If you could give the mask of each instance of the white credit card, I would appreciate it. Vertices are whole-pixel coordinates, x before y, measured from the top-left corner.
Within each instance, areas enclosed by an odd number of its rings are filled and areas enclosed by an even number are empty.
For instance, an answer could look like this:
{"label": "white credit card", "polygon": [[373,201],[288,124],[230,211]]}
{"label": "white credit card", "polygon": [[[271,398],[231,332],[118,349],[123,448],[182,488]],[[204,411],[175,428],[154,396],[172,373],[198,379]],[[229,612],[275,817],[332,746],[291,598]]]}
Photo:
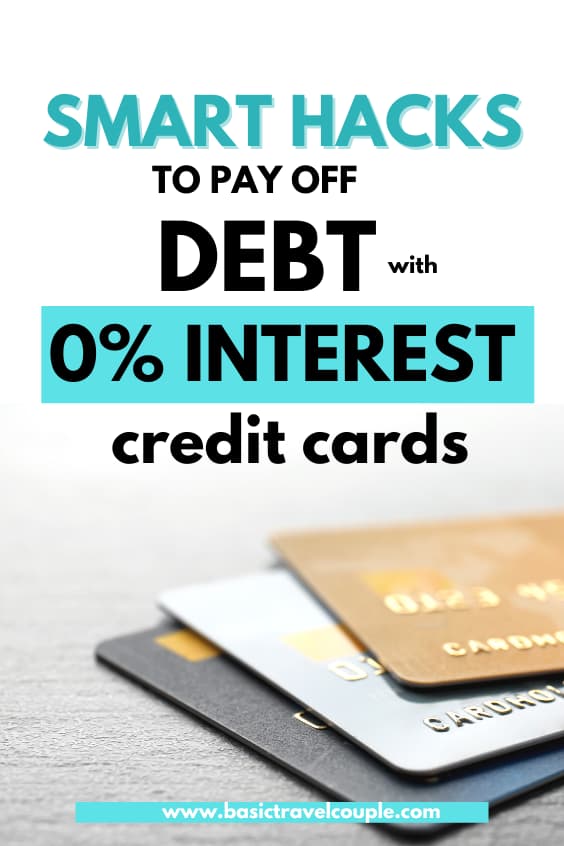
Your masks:
{"label": "white credit card", "polygon": [[326,722],[393,767],[411,774],[428,775],[564,734],[564,680],[562,676],[434,689],[410,689],[395,682],[288,571],[275,569],[228,580],[185,587],[165,592],[159,597],[159,605],[176,619],[193,628],[285,693],[322,717]]}

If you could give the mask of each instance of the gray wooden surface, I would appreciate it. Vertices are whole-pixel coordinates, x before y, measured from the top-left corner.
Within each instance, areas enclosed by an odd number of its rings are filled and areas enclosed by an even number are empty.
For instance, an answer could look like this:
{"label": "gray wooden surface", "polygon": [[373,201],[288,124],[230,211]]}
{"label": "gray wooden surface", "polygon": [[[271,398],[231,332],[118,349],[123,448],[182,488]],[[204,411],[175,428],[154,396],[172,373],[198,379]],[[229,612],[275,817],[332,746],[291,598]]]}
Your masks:
{"label": "gray wooden surface", "polygon": [[[77,826],[73,820],[74,800],[317,800],[322,795],[249,750],[95,663],[92,649],[99,640],[154,624],[159,618],[153,598],[163,587],[255,569],[271,561],[264,541],[269,532],[282,527],[519,510],[564,506],[564,463],[559,445],[564,415],[556,409],[520,409],[518,426],[512,409],[464,411],[472,435],[473,459],[461,468],[410,468],[398,462],[387,468],[315,468],[295,459],[283,467],[177,467],[165,462],[153,467],[119,467],[108,452],[111,435],[128,428],[179,428],[206,422],[193,411],[129,409],[13,409],[2,409],[0,516],[2,683],[0,691],[3,749],[0,761],[0,837],[2,844],[64,844],[273,843],[393,843],[389,833],[379,827],[323,826]],[[496,813],[489,825],[450,830],[439,842],[450,844],[516,844],[557,840],[564,824],[564,784],[547,788]],[[333,412],[332,425],[363,427],[400,418],[398,410]],[[313,409],[306,419],[288,410],[278,417],[292,420],[296,432],[320,425],[328,412]],[[534,461],[523,457],[523,443],[536,443]],[[440,413],[446,422],[458,423],[454,409]]]}

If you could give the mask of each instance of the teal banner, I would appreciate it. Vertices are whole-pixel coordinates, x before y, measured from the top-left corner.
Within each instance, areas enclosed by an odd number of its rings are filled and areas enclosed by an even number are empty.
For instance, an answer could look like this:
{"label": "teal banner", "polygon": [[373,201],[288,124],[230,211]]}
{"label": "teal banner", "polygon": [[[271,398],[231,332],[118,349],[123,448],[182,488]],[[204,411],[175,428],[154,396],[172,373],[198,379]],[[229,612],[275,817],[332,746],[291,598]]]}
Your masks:
{"label": "teal banner", "polygon": [[76,821],[80,823],[224,823],[335,823],[435,823],[487,823],[489,819],[488,802],[407,803],[393,802],[389,803],[331,802],[188,802],[173,804],[154,802],[76,802]]}
{"label": "teal banner", "polygon": [[137,307],[96,306],[90,307],[45,307],[42,311],[42,401],[50,403],[527,403],[534,402],[534,311],[529,307]]}

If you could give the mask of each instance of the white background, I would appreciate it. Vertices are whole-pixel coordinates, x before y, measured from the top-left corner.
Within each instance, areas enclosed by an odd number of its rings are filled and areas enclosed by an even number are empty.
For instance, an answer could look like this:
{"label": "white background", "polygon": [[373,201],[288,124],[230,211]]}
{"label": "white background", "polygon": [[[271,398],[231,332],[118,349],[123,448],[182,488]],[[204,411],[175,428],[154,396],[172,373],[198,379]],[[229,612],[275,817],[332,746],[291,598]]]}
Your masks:
{"label": "white background", "polygon": [[[94,665],[92,654],[97,641],[155,623],[154,595],[170,586],[252,570],[272,561],[267,535],[286,528],[503,513],[564,508],[564,417],[561,369],[561,36],[560,5],[553,2],[239,2],[50,2],[14,2],[2,16],[2,213],[0,339],[0,545],[3,655],[11,682],[0,691],[7,744],[3,757],[9,789],[0,796],[0,811],[10,843],[115,844],[113,827],[76,827],[71,819],[74,799],[318,799],[319,794],[198,723]],[[537,406],[439,406],[440,429],[468,431],[469,460],[461,465],[409,465],[396,456],[386,465],[315,467],[300,457],[300,440],[314,428],[407,432],[421,426],[426,408],[405,406],[41,406],[40,401],[40,306],[220,304],[520,304],[536,306]],[[318,290],[304,295],[226,295],[219,274],[194,294],[164,294],[159,291],[159,229],[162,218],[194,218],[219,234],[224,218],[304,218],[322,227],[326,219],[376,218],[379,233],[364,254],[361,292],[345,295],[339,290],[338,251],[327,252],[327,277]],[[321,151],[313,133],[309,150],[291,150],[290,105],[292,93],[336,95],[340,121],[355,93],[368,93],[380,118],[394,98],[410,92],[481,95],[484,103],[499,91],[520,96],[524,141],[512,151],[468,150],[455,140],[448,150],[376,150],[363,141],[344,151]],[[263,150],[180,150],[169,141],[152,150],[108,149],[58,151],[44,144],[48,101],[60,92],[104,95],[114,108],[124,93],[139,94],[145,123],[160,93],[172,93],[188,115],[194,93],[272,93],[277,107],[266,112]],[[230,410],[255,411],[264,419],[278,419],[289,437],[286,466],[181,466],[164,456],[153,466],[117,464],[110,451],[112,439],[121,430],[211,431],[224,427]],[[211,164],[284,164],[278,187],[292,166],[307,163],[357,164],[359,180],[347,196],[299,197],[286,188],[271,196],[219,195],[157,195],[152,164],[195,164],[205,173]],[[521,842],[534,821],[529,803],[506,812],[484,830],[470,827],[452,834],[459,843]],[[340,842],[342,830],[279,829],[236,832],[266,842]],[[555,833],[562,804],[558,791],[535,798],[537,836]],[[434,276],[392,276],[385,262],[427,253],[440,265]],[[186,833],[154,826],[141,834],[144,844],[185,842]],[[189,834],[194,843],[222,841],[227,832],[212,827]],[[381,834],[355,828],[350,842],[375,842]],[[140,843],[139,829],[120,832],[122,843]]]}
{"label": "white background", "polygon": [[[2,260],[3,297],[0,330],[3,401],[39,401],[39,311],[41,305],[105,304],[421,304],[534,305],[536,309],[536,396],[538,403],[563,400],[561,337],[562,291],[560,260],[560,223],[562,111],[559,106],[560,48],[557,3],[349,2],[289,2],[280,7],[258,3],[97,2],[91,5],[51,2],[17,4],[2,32],[4,69],[2,182],[4,213]],[[322,229],[326,219],[362,218],[378,220],[378,238],[364,238],[361,292],[345,294],[340,290],[340,238],[320,245],[328,266],[321,287],[306,294],[274,294],[268,287],[264,294],[225,294],[220,270],[200,291],[177,294],[160,292],[160,219],[185,217],[199,221],[219,236],[224,218],[263,219],[302,217]],[[388,150],[375,149],[367,140],[355,141],[349,150],[321,150],[314,130],[305,151],[291,148],[291,94],[306,93],[313,108],[322,92],[335,94],[338,126],[356,92],[369,95],[383,127],[387,108],[399,95],[448,93],[453,103],[465,93],[480,94],[481,100],[467,118],[471,129],[495,129],[484,115],[487,99],[500,92],[515,94],[522,101],[517,116],[524,133],[521,144],[510,150],[469,150],[454,137],[450,149],[408,150],[393,142]],[[161,141],[155,150],[109,149],[103,140],[99,149],[56,150],[42,142],[47,130],[62,131],[46,116],[49,99],[63,91],[85,99],[89,93],[100,93],[114,109],[124,93],[138,94],[145,127],[160,93],[172,93],[190,122],[193,94],[271,93],[276,107],[264,110],[263,150],[245,150],[244,112],[228,126],[244,145],[238,150],[223,150],[213,139],[208,150],[180,150],[174,141]],[[284,164],[275,195],[209,195],[204,182],[195,195],[157,194],[152,164],[195,164],[205,176],[211,164]],[[301,163],[357,164],[359,181],[346,196],[297,196],[288,185],[289,170]],[[427,253],[440,265],[437,275],[393,276],[385,263]],[[411,113],[412,126],[432,128],[433,112]]]}
{"label": "white background", "polygon": [[[203,492],[222,490],[246,543],[263,544],[266,531],[295,524],[347,522],[504,511],[563,504],[559,411],[542,405],[564,400],[564,382],[561,378],[560,153],[562,113],[558,101],[560,37],[555,5],[511,2],[435,3],[371,3],[289,2],[277,7],[257,2],[161,3],[99,2],[91,6],[54,2],[17,4],[2,32],[4,62],[2,304],[0,312],[0,360],[3,410],[0,439],[11,473],[52,485],[56,475],[75,486],[92,475],[146,493],[142,519],[158,520],[185,498],[194,500],[191,516],[224,532],[227,518]],[[394,455],[386,465],[313,467],[301,457],[301,440],[312,429],[407,432],[424,424],[424,406],[244,406],[239,410],[279,421],[287,436],[287,466],[177,466],[164,450],[155,467],[118,465],[111,453],[112,439],[122,430],[210,433],[227,425],[229,406],[41,406],[40,401],[40,306],[113,303],[122,305],[225,304],[523,304],[536,306],[537,406],[438,406],[440,431],[467,430],[470,459],[462,466],[410,466]],[[224,293],[220,271],[198,291],[174,294],[160,292],[160,220],[186,217],[197,220],[219,236],[225,218],[305,218],[322,229],[326,219],[377,219],[377,238],[362,238],[361,292],[342,293],[340,239],[321,240],[327,276],[317,290],[301,294],[274,293],[269,282],[272,255],[266,238],[267,291],[261,294]],[[338,124],[356,93],[368,93],[383,127],[390,102],[408,92],[447,93],[454,102],[466,92],[482,97],[467,121],[481,136],[490,125],[484,114],[486,100],[501,91],[519,96],[523,141],[512,150],[469,150],[454,138],[449,149],[408,150],[394,143],[384,151],[358,140],[347,150],[321,150],[314,130],[307,151],[291,148],[291,94],[306,93],[312,108],[322,92],[335,94]],[[115,109],[124,93],[138,94],[145,127],[160,93],[173,93],[190,126],[194,94],[271,93],[276,107],[264,110],[263,150],[246,150],[244,109],[227,128],[243,146],[225,151],[212,139],[209,149],[180,150],[174,141],[162,141],[155,150],[109,149],[104,140],[98,149],[57,150],[42,142],[47,130],[61,131],[47,117],[48,100],[58,93],[102,94]],[[283,164],[274,195],[209,194],[206,177],[212,164]],[[347,195],[297,195],[289,185],[289,171],[301,163],[357,164],[358,180]],[[152,164],[197,165],[204,179],[193,195],[159,194]],[[439,265],[438,275],[394,276],[386,262],[405,258],[428,253]],[[432,111],[416,117],[420,129],[432,130]],[[266,515],[259,530],[255,524],[257,507]],[[127,499],[119,506],[125,519]]]}

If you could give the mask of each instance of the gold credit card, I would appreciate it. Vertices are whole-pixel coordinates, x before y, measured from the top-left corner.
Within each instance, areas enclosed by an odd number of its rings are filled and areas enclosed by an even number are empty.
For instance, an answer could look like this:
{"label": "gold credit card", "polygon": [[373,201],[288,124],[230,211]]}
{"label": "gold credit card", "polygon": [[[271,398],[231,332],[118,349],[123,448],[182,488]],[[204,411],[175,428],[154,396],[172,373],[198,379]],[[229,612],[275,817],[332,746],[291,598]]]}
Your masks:
{"label": "gold credit card", "polygon": [[394,676],[410,685],[440,685],[559,671],[564,669],[564,514],[393,527],[280,534],[273,538],[274,545],[297,573]]}

